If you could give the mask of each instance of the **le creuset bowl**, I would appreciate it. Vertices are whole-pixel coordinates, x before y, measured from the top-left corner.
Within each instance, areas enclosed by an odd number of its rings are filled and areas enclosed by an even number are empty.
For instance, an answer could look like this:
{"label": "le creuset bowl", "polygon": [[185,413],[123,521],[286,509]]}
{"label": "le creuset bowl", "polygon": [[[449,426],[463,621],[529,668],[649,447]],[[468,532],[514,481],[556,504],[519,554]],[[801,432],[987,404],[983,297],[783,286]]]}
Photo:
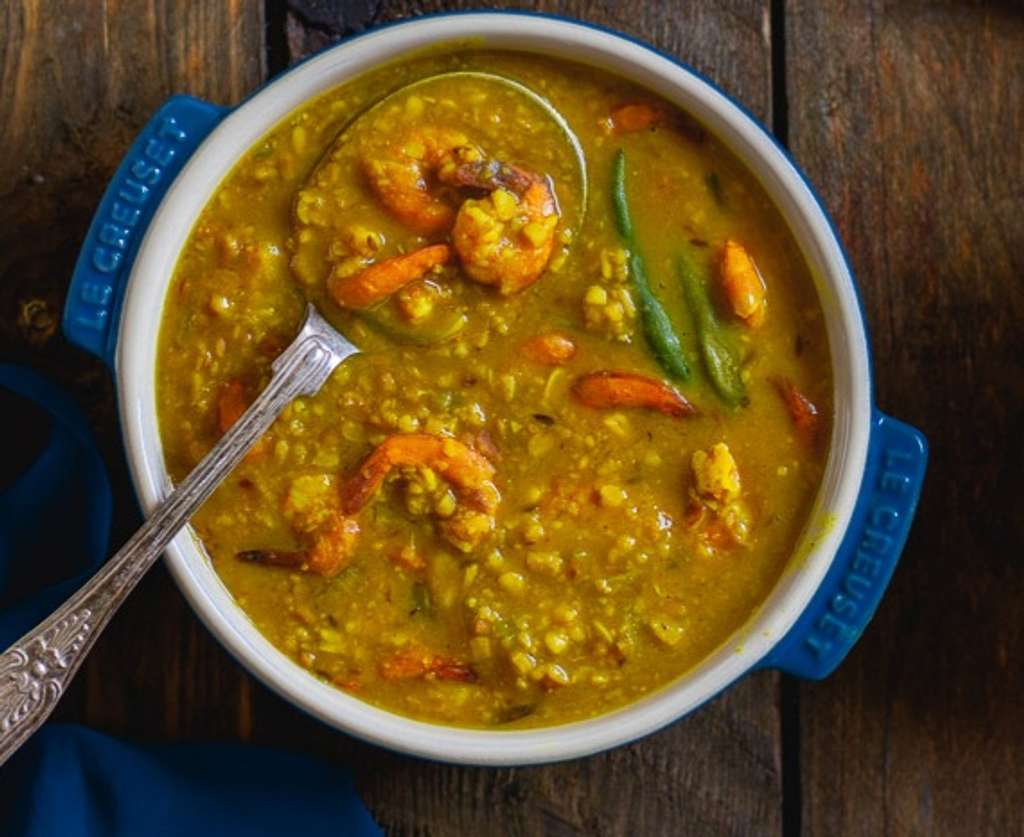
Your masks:
{"label": "le creuset bowl", "polygon": [[158,432],[154,386],[157,336],[164,299],[177,257],[205,203],[244,152],[281,120],[310,98],[371,68],[415,50],[465,38],[484,45],[553,55],[612,71],[649,88],[697,117],[747,164],[782,211],[812,269],[825,314],[834,369],[835,420],[826,472],[812,515],[794,559],[768,600],[742,629],[700,665],[670,685],[629,706],[591,720],[542,729],[518,731],[467,730],[419,722],[378,709],[317,680],[266,641],[234,601],[191,532],[181,532],[166,552],[171,572],[200,618],[237,659],[280,695],[335,728],[392,749],[443,761],[498,765],[546,762],[586,755],[640,738],[683,716],[754,668],[775,668],[803,678],[824,678],[845,657],[871,618],[888,583],[910,527],[926,466],[926,442],[919,432],[878,412],[873,406],[868,342],[857,291],[840,243],[826,213],[799,170],[765,130],[736,103],[688,67],[624,36],[570,20],[517,13],[465,13],[416,19],[369,32],[320,53],[284,73],[232,110],[187,97],[173,97],[157,112],[128,153],[101,202],[76,267],[63,319],[68,339],[106,360],[116,375],[127,456],[141,504],[148,513],[170,488]]}

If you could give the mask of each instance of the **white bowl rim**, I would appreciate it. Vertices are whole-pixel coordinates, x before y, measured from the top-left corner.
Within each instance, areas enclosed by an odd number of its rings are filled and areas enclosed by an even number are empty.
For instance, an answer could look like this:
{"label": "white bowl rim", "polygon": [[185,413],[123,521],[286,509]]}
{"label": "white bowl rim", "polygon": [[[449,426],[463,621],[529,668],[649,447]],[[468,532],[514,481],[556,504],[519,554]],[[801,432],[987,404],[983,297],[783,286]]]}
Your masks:
{"label": "white bowl rim", "polygon": [[236,659],[282,697],[335,728],[389,749],[440,761],[497,766],[545,763],[588,755],[641,738],[678,720],[758,665],[794,624],[827,574],[852,515],[866,463],[872,405],[869,349],[860,304],[850,267],[827,213],[801,172],[766,130],[740,105],[691,68],[630,37],[571,19],[533,13],[501,11],[446,13],[397,22],[360,34],[310,57],[267,84],[230,113],[204,141],[169,188],[143,238],[127,284],[115,364],[125,448],[133,481],[144,510],[149,513],[170,488],[157,428],[154,380],[156,337],[166,290],[180,251],[202,207],[245,150],[308,99],[346,79],[405,54],[443,42],[481,37],[486,46],[546,53],[611,70],[657,92],[694,115],[743,160],[781,210],[813,271],[826,317],[835,383],[836,412],[829,459],[810,524],[797,551],[803,556],[785,574],[761,608],[739,632],[693,670],[638,702],[589,720],[538,729],[495,731],[452,727],[418,721],[377,708],[317,680],[264,638],[234,601],[190,531],[181,532],[166,551],[167,562],[173,577],[201,620]]}

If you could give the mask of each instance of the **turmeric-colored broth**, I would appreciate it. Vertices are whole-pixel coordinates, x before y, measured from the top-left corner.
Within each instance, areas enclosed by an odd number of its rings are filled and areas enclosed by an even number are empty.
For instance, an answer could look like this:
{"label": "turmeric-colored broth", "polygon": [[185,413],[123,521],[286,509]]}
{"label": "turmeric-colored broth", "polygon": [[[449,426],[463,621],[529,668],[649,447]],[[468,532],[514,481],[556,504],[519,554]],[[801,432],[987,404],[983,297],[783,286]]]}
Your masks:
{"label": "turmeric-colored broth", "polygon": [[[807,266],[777,210],[744,166],[693,120],[623,79],[570,63],[517,53],[472,50],[418,58],[356,79],[303,106],[247,153],[205,207],[180,257],[163,316],[156,380],[166,465],[181,480],[267,382],[273,357],[292,339],[309,299],[363,352],[344,363],[316,397],[297,399],[192,521],[218,574],[262,633],[301,666],[363,700],[423,720],[471,727],[545,726],[590,717],[631,702],[685,673],[735,633],[767,597],[793,553],[821,479],[830,426],[832,384],[823,318]],[[564,137],[539,109],[502,88],[463,78],[439,80],[371,112],[341,144],[331,145],[352,117],[403,84],[446,70],[482,69],[518,80],[553,103],[583,145],[590,188],[585,216]],[[709,295],[720,336],[738,367],[744,398],[731,403],[714,384],[677,266],[681,256],[694,265]],[[692,371],[687,380],[672,377],[651,347],[628,250],[642,251],[653,292],[672,322]],[[398,274],[389,260],[427,248],[433,266],[364,311],[352,307],[377,276]],[[423,161],[423,195],[384,196],[381,162],[406,164]],[[614,155],[625,151],[626,188],[636,239],[628,243],[616,228],[611,192]],[[458,180],[481,169],[475,154],[510,165],[488,186]],[[460,146],[459,168],[432,158],[437,139]],[[731,275],[723,257],[727,240],[747,271]],[[635,398],[612,406],[593,395],[607,387]],[[740,299],[735,288],[749,289],[755,263],[765,291]],[[510,250],[496,258],[492,228],[507,237]],[[585,378],[606,371],[646,377],[642,387],[631,378]]]}

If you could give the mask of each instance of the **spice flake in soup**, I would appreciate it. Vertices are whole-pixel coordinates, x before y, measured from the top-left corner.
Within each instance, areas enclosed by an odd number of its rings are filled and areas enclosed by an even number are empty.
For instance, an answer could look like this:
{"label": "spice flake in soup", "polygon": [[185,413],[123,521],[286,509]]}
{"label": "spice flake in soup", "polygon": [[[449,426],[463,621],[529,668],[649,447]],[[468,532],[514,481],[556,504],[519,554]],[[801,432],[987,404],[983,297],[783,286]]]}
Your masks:
{"label": "spice flake in soup", "polygon": [[[456,51],[389,66],[330,91],[297,111],[248,152],[209,200],[181,255],[162,319],[157,388],[165,456],[173,478],[183,478],[267,382],[273,357],[290,341],[309,299],[363,351],[341,367],[318,395],[294,402],[193,520],[218,574],[259,629],[298,664],[341,690],[392,711],[437,723],[496,728],[551,725],[594,716],[638,699],[683,674],[728,640],[764,601],[792,556],[821,479],[832,413],[832,384],[823,317],[807,267],[781,217],[749,172],[692,118],[623,79],[565,62],[508,52]],[[531,97],[474,73],[513,78],[555,107],[579,141],[586,177],[564,129]],[[456,71],[388,97],[410,82]]]}

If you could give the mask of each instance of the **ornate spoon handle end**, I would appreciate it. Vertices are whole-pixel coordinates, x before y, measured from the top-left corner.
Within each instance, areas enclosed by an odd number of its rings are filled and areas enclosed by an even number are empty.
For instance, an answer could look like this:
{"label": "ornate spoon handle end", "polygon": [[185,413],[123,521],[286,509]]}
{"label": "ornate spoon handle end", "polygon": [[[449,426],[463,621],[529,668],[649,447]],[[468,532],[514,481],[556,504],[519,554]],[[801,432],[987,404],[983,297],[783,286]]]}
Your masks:
{"label": "ornate spoon handle end", "polygon": [[273,375],[268,386],[182,483],[171,491],[143,525],[88,583],[38,626],[24,635],[0,656],[0,766],[44,723],[104,627],[136,584],[202,504],[295,396],[316,394],[335,368],[356,350],[310,307],[298,336],[273,363]]}

